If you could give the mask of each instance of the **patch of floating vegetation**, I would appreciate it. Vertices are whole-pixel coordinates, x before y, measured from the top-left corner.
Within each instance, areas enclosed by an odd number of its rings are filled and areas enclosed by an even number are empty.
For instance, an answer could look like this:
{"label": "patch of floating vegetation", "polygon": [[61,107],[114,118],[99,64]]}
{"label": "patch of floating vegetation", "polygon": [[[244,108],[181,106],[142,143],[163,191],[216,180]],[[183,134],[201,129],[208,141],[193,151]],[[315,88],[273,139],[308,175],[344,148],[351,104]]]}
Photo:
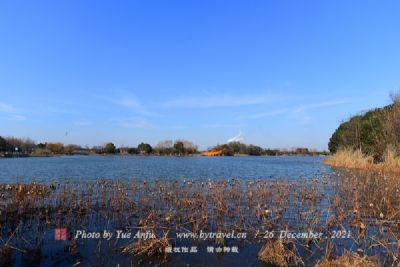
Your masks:
{"label": "patch of floating vegetation", "polygon": [[[185,179],[169,180],[132,180],[117,181],[101,179],[96,182],[65,182],[61,184],[39,184],[34,182],[27,184],[0,184],[0,266],[11,266],[26,261],[65,262],[69,264],[94,263],[101,257],[113,258],[117,262],[127,257],[143,263],[172,263],[181,255],[166,253],[166,247],[193,244],[222,246],[235,244],[242,248],[250,247],[256,253],[242,252],[254,257],[254,263],[269,263],[281,266],[315,265],[322,266],[342,266],[341,262],[347,261],[349,266],[395,266],[399,264],[400,186],[397,176],[380,173],[367,173],[341,172],[308,179],[295,180],[277,179],[242,180],[234,179],[213,181]],[[132,238],[104,240],[81,240],[74,234],[78,231],[115,231],[152,233],[153,239],[138,239]],[[225,232],[246,232],[246,239],[231,239],[218,236],[206,240],[198,239],[190,240],[177,238],[177,233]],[[59,226],[68,229],[67,241],[56,243],[53,238],[53,230]],[[50,247],[60,252],[51,259],[45,258]],[[212,257],[204,251],[204,257]],[[223,257],[233,257],[226,253]]]}

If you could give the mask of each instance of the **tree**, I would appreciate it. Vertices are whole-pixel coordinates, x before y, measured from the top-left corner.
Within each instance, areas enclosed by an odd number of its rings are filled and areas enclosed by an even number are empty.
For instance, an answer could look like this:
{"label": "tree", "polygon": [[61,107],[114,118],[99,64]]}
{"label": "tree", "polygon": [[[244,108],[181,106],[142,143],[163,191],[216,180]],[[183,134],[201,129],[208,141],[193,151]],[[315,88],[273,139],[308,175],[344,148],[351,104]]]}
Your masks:
{"label": "tree", "polygon": [[79,146],[74,144],[68,144],[70,145],[66,145],[64,148],[64,152],[67,154],[72,154],[76,151],[82,150],[83,149]]}
{"label": "tree", "polygon": [[32,140],[28,138],[22,138],[10,137],[6,137],[5,139],[8,144],[8,150],[15,150],[15,148],[18,148],[18,152],[19,151],[27,153],[31,153],[36,146],[35,142]]}
{"label": "tree", "polygon": [[174,146],[174,150],[176,154],[180,155],[185,154],[185,148],[183,142],[178,140],[178,141],[175,142]]}
{"label": "tree", "polygon": [[35,149],[36,145],[36,144],[33,140],[29,138],[25,138],[24,140],[23,138],[23,144],[22,142],[21,148],[24,152],[29,153],[30,153]]}
{"label": "tree", "polygon": [[383,125],[388,142],[398,155],[400,152],[400,95],[398,92],[396,96],[392,96],[393,100],[393,102],[385,111],[385,117],[384,115],[385,120],[383,121]]}
{"label": "tree", "polygon": [[235,141],[234,142],[230,142],[229,145],[232,149],[234,153],[235,154],[241,153],[240,152],[242,146],[240,145],[243,145],[239,142]]}
{"label": "tree", "polygon": [[137,148],[131,148],[133,147],[127,149],[128,154],[132,154],[130,155],[134,154],[138,154],[138,152]]}
{"label": "tree", "polygon": [[400,90],[396,90],[398,91],[393,91],[390,93],[390,97],[393,103],[399,103],[400,101]]}
{"label": "tree", "polygon": [[248,154],[251,155],[256,156],[260,156],[262,153],[262,148],[258,146],[253,145],[249,145],[247,151]]}
{"label": "tree", "polygon": [[143,142],[139,144],[137,149],[140,154],[150,154],[152,151],[153,150],[150,144],[144,143]]}
{"label": "tree", "polygon": [[298,155],[306,155],[310,154],[310,152],[308,148],[302,148],[300,147],[295,149],[295,154]]}
{"label": "tree", "polygon": [[45,143],[39,143],[39,145],[38,143],[36,147],[40,149],[45,149],[47,144]]}
{"label": "tree", "polygon": [[[385,152],[390,147],[398,147],[400,137],[399,133],[400,127],[396,124],[400,122],[400,112],[397,112],[395,107],[397,102],[395,102],[388,106],[371,110],[362,115],[353,116],[348,120],[342,123],[331,136],[328,146],[331,153],[335,153],[340,149],[358,149],[363,153],[373,156],[375,162],[383,161]],[[400,152],[398,148],[394,152],[398,154]]]}
{"label": "tree", "polygon": [[169,155],[173,154],[174,146],[174,144],[172,140],[166,140],[158,143],[155,148],[155,152],[160,155]]}
{"label": "tree", "polygon": [[197,152],[198,146],[191,142],[186,140],[181,140],[179,141],[183,143],[184,151],[185,149],[185,154],[196,154]]}
{"label": "tree", "polygon": [[110,142],[108,143],[106,143],[103,147],[103,152],[109,154],[114,154],[116,152],[116,148],[114,144]]}
{"label": "tree", "polygon": [[277,149],[270,149],[268,148],[264,150],[264,154],[270,156],[275,156],[280,155],[281,152]]}
{"label": "tree", "polygon": [[0,136],[0,152],[5,152],[9,150],[9,145],[5,139],[4,138]]}
{"label": "tree", "polygon": [[63,152],[64,146],[62,143],[47,143],[46,148],[52,152],[50,153],[57,154],[61,154]]}
{"label": "tree", "polygon": [[222,144],[224,145],[218,145],[216,146],[211,150],[220,151],[218,150],[222,151],[222,155],[227,156],[232,156],[234,155],[234,151],[233,151],[232,147],[231,147],[227,144]]}

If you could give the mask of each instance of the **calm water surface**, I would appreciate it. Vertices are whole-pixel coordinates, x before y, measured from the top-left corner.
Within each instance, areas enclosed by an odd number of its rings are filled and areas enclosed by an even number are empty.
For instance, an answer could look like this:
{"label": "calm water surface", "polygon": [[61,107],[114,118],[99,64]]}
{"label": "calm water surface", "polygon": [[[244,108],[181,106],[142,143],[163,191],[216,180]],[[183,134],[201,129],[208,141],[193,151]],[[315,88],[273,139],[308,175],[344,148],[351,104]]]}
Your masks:
{"label": "calm water surface", "polygon": [[298,156],[260,157],[170,157],[144,156],[61,156],[59,157],[40,157],[0,159],[0,182],[24,182],[28,181],[47,182],[75,179],[82,181],[92,181],[99,178],[116,179],[175,179],[179,178],[194,179],[220,179],[243,178],[251,179],[264,178],[277,178],[294,179],[315,177],[324,173],[328,173],[332,170],[321,163],[322,157]]}

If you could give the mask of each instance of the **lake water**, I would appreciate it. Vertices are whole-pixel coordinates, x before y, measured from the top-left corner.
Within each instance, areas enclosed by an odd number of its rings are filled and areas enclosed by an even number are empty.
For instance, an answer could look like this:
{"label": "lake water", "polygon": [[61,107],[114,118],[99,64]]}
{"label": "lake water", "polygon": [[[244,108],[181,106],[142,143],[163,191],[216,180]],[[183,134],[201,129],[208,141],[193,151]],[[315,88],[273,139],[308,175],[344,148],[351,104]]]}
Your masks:
{"label": "lake water", "polygon": [[[168,266],[268,266],[257,260],[257,253],[267,241],[263,234],[271,230],[277,233],[283,229],[299,233],[309,229],[316,233],[321,232],[330,242],[320,239],[310,244],[298,239],[296,247],[306,266],[311,266],[323,257],[328,243],[332,248],[332,255],[342,255],[344,250],[354,252],[356,248],[370,246],[369,240],[355,244],[354,240],[358,240],[359,228],[348,223],[354,218],[353,201],[360,196],[366,196],[365,202],[356,202],[356,205],[367,206],[369,188],[354,185],[348,190],[340,183],[345,176],[322,163],[323,157],[297,156],[257,157],[168,157],[146,156],[61,156],[0,159],[0,183],[31,182],[58,183],[50,195],[40,194],[25,194],[22,189],[10,190],[3,186],[0,208],[9,213],[2,217],[2,240],[11,240],[12,246],[23,249],[33,247],[39,239],[38,248],[28,253],[13,249],[11,266],[35,266],[31,263],[36,261],[36,266],[70,266],[79,261],[84,266],[138,266]],[[199,253],[169,253],[167,262],[162,264],[164,255],[146,258],[122,253],[121,247],[136,244],[134,239],[120,240],[114,237],[109,241],[100,242],[96,239],[77,239],[73,242],[76,231],[98,232],[109,231],[114,233],[118,230],[135,233],[147,220],[159,237],[165,235],[164,230],[168,229],[169,245],[173,247],[198,247]],[[207,253],[207,246],[221,246],[213,240],[176,239],[177,232],[197,231],[200,229],[206,232],[222,231],[228,233],[233,229],[249,234],[245,240],[225,238],[223,247],[237,247],[240,253]],[[226,180],[221,182],[191,183],[174,181],[150,182],[159,179],[180,179],[201,179]],[[54,235],[56,226],[68,229],[68,240],[56,241]],[[331,230],[349,230],[354,238],[332,238]],[[388,233],[394,233],[384,237],[384,244],[396,244],[397,238],[394,225]],[[379,255],[385,261],[388,254],[378,246],[377,250],[366,251],[366,255]],[[130,181],[129,186],[123,187],[124,183],[104,181],[79,185],[80,182],[92,182],[102,178],[121,181]],[[340,212],[346,214],[344,221],[326,226]],[[66,244],[75,244],[74,253],[68,252]],[[370,215],[360,219],[366,226],[370,221]],[[372,226],[366,229],[373,233],[378,230]],[[267,179],[255,183],[250,179]],[[244,179],[237,181],[225,181],[232,178]],[[78,182],[61,184],[65,180]],[[9,195],[17,196],[6,202]],[[15,227],[19,227],[17,234],[13,235]],[[21,201],[25,197],[33,202]],[[18,208],[26,213],[15,212]],[[145,183],[141,179],[151,181]]]}
{"label": "lake water", "polygon": [[190,179],[220,179],[243,178],[249,179],[268,178],[277,179],[281,178],[288,179],[295,179],[316,177],[322,174],[331,172],[331,168],[321,163],[323,157],[297,156],[257,157],[248,156],[240,157],[168,157],[146,156],[61,156],[59,157],[36,157],[22,158],[0,159],[0,182],[28,182],[34,180],[38,182],[51,182],[67,180],[92,181],[101,178],[125,180],[130,179],[175,179],[179,178]]}

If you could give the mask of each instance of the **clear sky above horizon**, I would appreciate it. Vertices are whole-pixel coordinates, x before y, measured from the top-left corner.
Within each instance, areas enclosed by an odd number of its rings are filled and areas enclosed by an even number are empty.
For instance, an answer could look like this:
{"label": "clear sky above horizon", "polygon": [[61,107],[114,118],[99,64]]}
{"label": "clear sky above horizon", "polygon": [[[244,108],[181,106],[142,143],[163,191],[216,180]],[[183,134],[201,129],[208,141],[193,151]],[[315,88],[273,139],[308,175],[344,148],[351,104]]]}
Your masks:
{"label": "clear sky above horizon", "polygon": [[166,139],[185,139],[193,141],[203,149],[237,136],[243,137],[243,142],[273,148],[304,147],[326,149],[329,138],[340,122],[357,113],[390,103],[389,92],[400,89],[400,2],[395,1],[112,1],[1,1],[0,7],[0,136],[30,137],[38,142],[57,141],[91,146],[111,141],[118,145],[136,145],[143,141],[153,144]]}

